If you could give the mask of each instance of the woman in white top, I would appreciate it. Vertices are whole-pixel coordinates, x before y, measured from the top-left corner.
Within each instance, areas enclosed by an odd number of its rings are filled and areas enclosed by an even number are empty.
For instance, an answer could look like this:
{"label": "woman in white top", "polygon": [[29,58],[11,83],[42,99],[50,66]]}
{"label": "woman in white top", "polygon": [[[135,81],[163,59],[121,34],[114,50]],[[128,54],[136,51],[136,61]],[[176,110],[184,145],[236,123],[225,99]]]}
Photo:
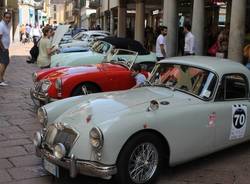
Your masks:
{"label": "woman in white top", "polygon": [[53,33],[53,29],[50,27],[46,26],[43,30],[43,36],[40,40],[38,44],[39,51],[38,60],[37,58],[37,63],[40,68],[48,68],[50,67],[51,59],[51,55],[53,51],[53,47],[51,45],[50,37],[51,37]]}

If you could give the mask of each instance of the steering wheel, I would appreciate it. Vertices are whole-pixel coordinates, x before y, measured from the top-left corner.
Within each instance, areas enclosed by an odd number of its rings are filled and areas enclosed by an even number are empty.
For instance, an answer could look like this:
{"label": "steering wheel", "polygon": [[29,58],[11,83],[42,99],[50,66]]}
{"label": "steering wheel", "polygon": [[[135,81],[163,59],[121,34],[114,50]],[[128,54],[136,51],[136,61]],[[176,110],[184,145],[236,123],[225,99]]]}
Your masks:
{"label": "steering wheel", "polygon": [[128,60],[126,58],[118,57],[117,59],[119,62],[120,63],[123,65],[126,65],[127,67],[128,63]]}

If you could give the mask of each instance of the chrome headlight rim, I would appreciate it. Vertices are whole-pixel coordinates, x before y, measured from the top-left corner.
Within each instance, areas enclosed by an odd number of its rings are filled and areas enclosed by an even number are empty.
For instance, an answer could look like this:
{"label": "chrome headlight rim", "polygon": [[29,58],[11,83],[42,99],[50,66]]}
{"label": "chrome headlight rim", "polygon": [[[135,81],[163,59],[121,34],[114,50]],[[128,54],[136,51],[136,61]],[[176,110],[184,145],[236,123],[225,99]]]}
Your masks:
{"label": "chrome headlight rim", "polygon": [[37,82],[37,76],[38,76],[37,72],[33,72],[32,75],[32,79],[34,83]]}
{"label": "chrome headlight rim", "polygon": [[40,147],[42,142],[42,134],[38,131],[34,133],[33,142],[33,143],[35,146],[36,147]]}
{"label": "chrome headlight rim", "polygon": [[61,158],[65,157],[66,153],[66,149],[64,145],[61,143],[59,143],[55,145],[54,148],[53,152],[54,156],[58,159],[63,159]]}
{"label": "chrome headlight rim", "polygon": [[63,79],[60,78],[56,79],[55,83],[55,87],[57,90],[57,91],[61,92],[62,90],[62,80]]}
{"label": "chrome headlight rim", "polygon": [[152,100],[151,99],[150,104],[148,108],[148,111],[155,111],[159,109],[159,102],[156,100]]}
{"label": "chrome headlight rim", "polygon": [[40,107],[37,111],[38,122],[39,121],[42,125],[43,123],[44,128],[46,126],[48,121],[48,117],[46,109],[44,107]]}
{"label": "chrome headlight rim", "polygon": [[103,147],[104,143],[104,139],[103,134],[100,128],[96,127],[94,127],[90,130],[89,135],[90,143],[93,148],[97,150],[101,150]]}
{"label": "chrome headlight rim", "polygon": [[42,82],[41,89],[44,93],[48,92],[49,88],[50,88],[51,84],[50,80],[45,80],[43,81]]}

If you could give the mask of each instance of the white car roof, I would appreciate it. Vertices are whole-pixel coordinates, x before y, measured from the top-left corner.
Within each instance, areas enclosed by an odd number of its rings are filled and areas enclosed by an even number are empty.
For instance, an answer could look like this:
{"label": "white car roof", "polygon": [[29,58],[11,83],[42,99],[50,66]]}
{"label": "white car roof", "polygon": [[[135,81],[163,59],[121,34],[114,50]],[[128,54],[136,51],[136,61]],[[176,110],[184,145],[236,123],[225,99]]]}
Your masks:
{"label": "white car roof", "polygon": [[105,36],[109,36],[110,35],[105,32],[95,31],[82,31],[84,32],[80,32],[73,37],[74,40],[77,36],[78,38],[83,36],[84,35],[88,35],[88,37],[92,36],[93,35],[107,37]]}
{"label": "white car roof", "polygon": [[179,57],[173,57],[165,59],[159,62],[160,63],[172,63],[188,65],[195,66],[200,68],[204,68],[215,72],[219,75],[221,76],[226,73],[243,73],[249,77],[250,77],[250,72],[243,64],[233,61],[229,59],[223,59],[215,57],[203,56],[183,56]]}

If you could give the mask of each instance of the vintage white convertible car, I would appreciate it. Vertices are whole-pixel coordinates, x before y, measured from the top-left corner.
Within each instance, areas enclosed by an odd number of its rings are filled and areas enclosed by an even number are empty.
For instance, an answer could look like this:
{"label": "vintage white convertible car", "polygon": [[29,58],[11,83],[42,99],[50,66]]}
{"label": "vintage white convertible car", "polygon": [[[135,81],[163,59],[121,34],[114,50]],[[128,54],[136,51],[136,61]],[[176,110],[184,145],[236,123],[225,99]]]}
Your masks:
{"label": "vintage white convertible car", "polygon": [[45,125],[45,129],[35,133],[34,142],[37,153],[44,161],[44,168],[58,177],[61,166],[70,171],[71,177],[75,177],[78,173],[107,179],[116,176],[118,183],[125,184],[151,183],[155,179],[161,166],[173,166],[237,144],[250,139],[249,113],[250,109],[249,90],[250,74],[248,69],[239,63],[217,58],[196,56],[170,58],[159,62],[152,71],[150,80],[142,87],[123,91],[94,94],[69,98],[46,105],[38,110],[39,121]]}
{"label": "vintage white convertible car", "polygon": [[71,39],[68,40],[63,42],[64,43],[60,44],[59,48],[79,47],[88,47],[90,43],[96,40],[106,37],[110,35],[110,33],[106,31],[96,30],[94,31],[90,31],[80,32]]}
{"label": "vintage white convertible car", "polygon": [[138,52],[138,56],[136,60],[136,62],[156,62],[156,54],[145,49],[143,45],[139,42],[138,41],[125,38],[115,37],[106,37],[94,43],[89,50],[85,51],[77,52],[62,53],[54,55],[51,58],[51,67],[66,66],[81,66],[85,64],[96,64],[101,63],[106,60],[109,55],[115,50],[113,49],[124,49],[131,50],[137,52]]}

